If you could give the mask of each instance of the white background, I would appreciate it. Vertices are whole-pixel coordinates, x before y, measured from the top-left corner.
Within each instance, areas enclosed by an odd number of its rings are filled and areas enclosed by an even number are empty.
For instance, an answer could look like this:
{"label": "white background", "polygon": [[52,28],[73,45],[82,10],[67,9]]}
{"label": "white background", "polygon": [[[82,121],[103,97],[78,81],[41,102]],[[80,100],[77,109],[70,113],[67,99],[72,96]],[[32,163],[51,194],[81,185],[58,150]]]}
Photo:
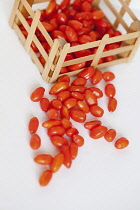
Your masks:
{"label": "white background", "polygon": [[[85,138],[85,145],[79,149],[79,154],[77,158],[73,163],[71,168],[67,169],[63,166],[58,173],[54,174],[53,179],[47,187],[40,187],[38,183],[38,178],[45,168],[34,163],[33,159],[37,154],[44,153],[55,155],[58,152],[51,145],[45,130],[41,127],[41,123],[46,119],[46,115],[40,111],[39,103],[32,103],[29,98],[31,92],[38,86],[42,86],[46,88],[45,96],[48,97],[48,91],[51,85],[43,81],[36,67],[20,43],[15,33],[8,25],[8,20],[14,0],[1,0],[0,3],[0,210],[60,210],[133,210],[140,210],[140,126],[140,48],[132,62],[108,68],[115,73],[116,79],[112,82],[115,84],[117,91],[116,97],[119,103],[116,112],[108,114],[106,104],[107,100],[105,97],[98,102],[105,110],[105,114],[102,118],[103,124],[109,127],[117,129],[117,138],[124,136],[130,140],[130,146],[123,150],[116,150],[113,143],[107,143],[104,139],[96,140],[90,139],[88,133],[81,124],[75,123],[73,125],[80,130],[80,134]],[[40,121],[40,126],[38,132],[42,139],[42,148],[38,151],[33,152],[29,146],[30,135],[27,128],[29,119],[36,115]],[[135,12],[139,17],[140,9],[140,3],[136,0],[132,0],[132,6]],[[102,82],[101,87],[105,86]]]}

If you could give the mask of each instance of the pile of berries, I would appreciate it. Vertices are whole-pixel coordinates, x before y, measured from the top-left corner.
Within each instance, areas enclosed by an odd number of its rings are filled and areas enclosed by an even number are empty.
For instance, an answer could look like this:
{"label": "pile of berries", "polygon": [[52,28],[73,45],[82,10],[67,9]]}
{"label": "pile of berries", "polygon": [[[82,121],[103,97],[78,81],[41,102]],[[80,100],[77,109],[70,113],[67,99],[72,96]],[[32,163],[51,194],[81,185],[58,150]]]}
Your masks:
{"label": "pile of berries", "polygon": [[[103,79],[105,83],[104,93],[108,99],[108,111],[113,113],[116,109],[117,105],[117,99],[115,98],[116,90],[115,86],[111,82],[115,77],[114,73],[110,72],[104,72],[97,70],[93,67],[87,67],[78,74],[77,78],[72,81],[71,82],[69,77],[65,75],[60,77],[55,84],[53,84],[49,92],[50,95],[56,96],[56,98],[50,101],[44,96],[45,90],[43,87],[39,87],[34,90],[31,94],[30,99],[34,102],[40,103],[40,107],[42,111],[46,113],[48,119],[42,123],[42,127],[47,128],[47,133],[53,145],[58,148],[58,153],[53,157],[49,154],[41,154],[35,157],[34,160],[37,163],[43,165],[47,165],[51,168],[43,172],[43,173],[40,177],[39,182],[41,186],[46,186],[52,178],[53,173],[57,172],[63,164],[68,168],[70,168],[73,160],[77,157],[78,152],[78,148],[84,145],[84,138],[80,135],[78,130],[72,126],[71,119],[79,123],[83,123],[84,128],[89,130],[89,137],[93,139],[98,139],[104,137],[106,141],[110,142],[115,141],[114,146],[118,149],[122,149],[128,146],[129,142],[124,136],[120,138],[115,140],[117,133],[115,129],[108,128],[102,124],[101,120],[97,119],[103,117],[104,111],[98,104],[98,100],[103,97],[103,91],[95,86]],[[35,150],[40,148],[41,144],[41,140],[37,132],[39,121],[36,116],[29,120],[29,125],[28,127],[31,134],[30,144],[31,148]],[[86,121],[87,114],[89,113],[93,116],[93,121]]]}
{"label": "pile of berries", "polygon": [[[52,38],[52,39],[63,38],[72,46],[76,46],[81,44],[85,44],[89,42],[93,42],[101,39],[105,34],[109,34],[110,37],[113,37],[121,35],[121,31],[114,31],[110,23],[105,18],[103,11],[93,7],[92,4],[93,0],[76,0],[72,3],[70,3],[70,0],[63,0],[61,4],[57,4],[55,0],[51,0],[49,4],[46,9],[41,11],[41,15],[40,20],[46,30]],[[65,61],[71,60],[77,58],[90,55],[95,54],[98,48],[91,48],[89,49],[82,50],[67,54]],[[83,62],[66,67],[62,67],[60,73],[65,73],[88,67],[90,66],[92,61],[86,61],[88,62]],[[50,50],[50,46],[41,32],[38,28],[37,28],[35,33],[38,39],[47,53],[49,54]],[[43,66],[47,63],[44,58],[40,53],[39,50],[33,41],[31,46],[35,53],[37,53],[39,60]],[[116,43],[106,45],[104,51],[115,49],[120,47],[121,41]],[[99,59],[99,64],[106,62],[112,61],[116,58],[112,55]],[[20,30],[27,39],[28,33],[23,25],[20,25]],[[27,18],[27,23],[31,26],[33,19],[30,17]]]}

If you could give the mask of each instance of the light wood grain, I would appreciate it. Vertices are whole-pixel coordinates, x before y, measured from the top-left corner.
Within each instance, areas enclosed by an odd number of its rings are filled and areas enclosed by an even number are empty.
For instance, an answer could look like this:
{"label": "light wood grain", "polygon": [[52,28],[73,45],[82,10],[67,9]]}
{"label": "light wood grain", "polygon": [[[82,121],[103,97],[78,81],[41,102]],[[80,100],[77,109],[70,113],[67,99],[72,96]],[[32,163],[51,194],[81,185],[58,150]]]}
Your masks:
{"label": "light wood grain", "polygon": [[58,39],[56,39],[55,38],[54,43],[50,51],[49,57],[48,58],[46,62],[46,64],[42,73],[42,78],[46,81],[47,81],[51,78],[49,78],[49,74],[52,67],[52,72],[55,67],[53,66],[52,65],[54,61],[55,57],[60,45]]}
{"label": "light wood grain", "polygon": [[122,17],[121,14],[117,12],[117,11],[114,7],[112,3],[108,0],[104,0],[106,4],[114,14],[117,18],[119,22],[124,28],[127,32],[129,28],[127,24]]}
{"label": "light wood grain", "polygon": [[32,42],[34,36],[38,23],[38,22],[40,18],[40,13],[41,15],[40,10],[37,10],[35,13],[35,14],[32,24],[30,28],[30,31],[29,31],[25,46],[26,51],[28,52],[30,48],[30,46]]}
{"label": "light wood grain", "polygon": [[50,80],[50,84],[51,83],[57,80],[58,76],[60,73],[60,71],[62,67],[66,56],[69,49],[70,45],[68,42],[67,44],[65,44],[61,52],[60,56],[56,65],[55,70]]}
{"label": "light wood grain", "polygon": [[12,29],[13,27],[13,25],[16,17],[16,13],[18,9],[20,4],[20,0],[16,0],[14,3],[11,14],[9,20],[9,24],[11,27]]}
{"label": "light wood grain", "polygon": [[128,4],[123,0],[119,0],[119,1],[122,5],[125,11],[129,14],[133,21],[137,21],[138,19],[132,11],[128,6]]}
{"label": "light wood grain", "polygon": [[[122,7],[119,13],[120,13],[121,17],[123,17],[126,12],[126,11],[123,6]],[[116,30],[119,24],[119,20],[117,19],[116,19],[113,25],[114,25],[115,29],[116,27]],[[125,0],[126,3],[129,7],[129,5],[131,1],[132,0]]]}
{"label": "light wood grain", "polygon": [[106,44],[107,39],[108,41],[109,35],[107,34],[105,35],[103,36],[105,37],[103,37],[99,46],[95,55],[91,64],[92,67],[93,65],[96,69],[96,67],[101,57]]}

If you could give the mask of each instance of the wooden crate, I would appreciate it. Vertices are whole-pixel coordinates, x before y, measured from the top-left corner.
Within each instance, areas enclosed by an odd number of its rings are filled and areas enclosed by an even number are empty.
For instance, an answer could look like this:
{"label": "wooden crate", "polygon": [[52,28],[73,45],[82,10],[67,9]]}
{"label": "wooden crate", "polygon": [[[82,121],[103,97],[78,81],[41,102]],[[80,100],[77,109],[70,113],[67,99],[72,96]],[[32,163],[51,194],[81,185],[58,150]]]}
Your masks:
{"label": "wooden crate", "polygon": [[[55,82],[57,78],[63,75],[68,75],[70,76],[77,75],[82,69],[70,72],[64,74],[60,74],[61,67],[66,67],[75,64],[86,61],[92,61],[90,65],[96,67],[94,68],[102,69],[106,67],[122,63],[131,61],[133,58],[140,44],[140,22],[135,15],[131,10],[129,6],[131,0],[118,0],[122,6],[120,11],[118,12],[113,4],[114,0],[100,0],[94,0],[94,6],[99,8],[101,1],[103,1],[106,5],[114,14],[116,19],[112,26],[116,30],[119,24],[126,30],[126,34],[115,37],[109,38],[109,34],[105,34],[101,40],[75,46],[71,47],[69,43],[62,39],[57,39],[53,40],[45,29],[40,20],[41,11],[39,9],[35,11],[32,8],[33,4],[50,1],[52,0],[15,0],[13,8],[9,21],[10,25],[16,32],[19,38],[25,49],[30,55],[33,61],[37,66],[44,80],[50,83]],[[73,52],[91,48],[95,48],[93,47],[98,47],[96,54],[74,59],[69,61],[65,61],[66,55]],[[49,54],[47,54],[35,34],[37,28],[39,29],[49,44],[51,48]],[[41,64],[36,53],[32,50],[31,46],[32,40],[37,47],[44,58],[46,62],[45,67]],[[115,43],[118,42],[122,42],[120,48],[115,49],[107,51],[104,51],[104,49],[107,44]],[[98,64],[100,58],[103,58],[110,55],[116,55],[116,59],[110,62]],[[123,17],[125,13],[129,14],[133,21],[129,27]],[[24,26],[29,35],[25,38],[21,31],[19,27],[20,23]],[[30,16],[34,19],[30,27],[25,19]]]}

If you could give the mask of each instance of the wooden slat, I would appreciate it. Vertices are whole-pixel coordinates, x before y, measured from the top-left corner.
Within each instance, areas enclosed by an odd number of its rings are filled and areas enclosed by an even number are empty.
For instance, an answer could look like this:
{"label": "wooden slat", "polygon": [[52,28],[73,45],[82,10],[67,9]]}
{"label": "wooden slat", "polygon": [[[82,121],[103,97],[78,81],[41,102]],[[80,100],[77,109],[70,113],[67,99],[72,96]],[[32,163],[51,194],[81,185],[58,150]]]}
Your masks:
{"label": "wooden slat", "polygon": [[125,10],[130,16],[133,20],[133,21],[137,21],[138,19],[132,11],[128,6],[126,2],[122,0],[119,0],[119,1],[122,5]]}
{"label": "wooden slat", "polygon": [[38,68],[41,74],[43,71],[43,67],[38,58],[36,54],[32,49],[31,47],[29,50],[29,53],[33,61],[36,65]]}
{"label": "wooden slat", "polygon": [[102,53],[102,58],[112,55],[114,55],[125,52],[129,51],[133,49],[134,45],[129,45],[131,46],[126,46],[122,47],[107,51]]}
{"label": "wooden slat", "polygon": [[113,65],[115,65],[127,62],[127,58],[119,58],[121,59],[117,59],[113,61],[107,62],[106,63],[98,64],[97,67],[99,69],[101,69],[112,66]]}
{"label": "wooden slat", "polygon": [[33,41],[37,47],[40,53],[41,53],[45,60],[49,59],[48,58],[48,55],[45,50],[36,36],[35,34],[33,37]]}
{"label": "wooden slat", "polygon": [[[122,42],[121,46],[131,45],[135,44],[136,40],[139,36],[140,30],[140,21],[136,21],[132,22],[129,28],[129,31],[128,31],[131,36],[132,32],[135,33],[137,33],[137,37],[132,36],[131,39],[128,39]],[[128,57],[130,53],[130,51],[127,52],[119,54],[120,57]],[[134,32],[135,31],[137,32]]]}
{"label": "wooden slat", "polygon": [[48,33],[45,29],[41,22],[39,20],[38,25],[38,27],[41,32],[50,46],[52,47],[52,46],[54,42]]}
{"label": "wooden slat", "polygon": [[[119,13],[120,13],[121,17],[123,17],[126,12],[127,11],[123,8],[125,7],[122,7]],[[119,24],[119,23],[118,19],[116,19],[113,25],[114,25],[115,28],[117,28]],[[126,3],[129,7],[129,5],[131,1],[132,0],[125,0]]]}
{"label": "wooden slat", "polygon": [[95,55],[96,54],[91,54],[93,55],[90,55],[78,58],[67,61],[66,60],[63,64],[63,67],[71,65],[76,64],[87,61],[93,60],[93,59]]}
{"label": "wooden slat", "polygon": [[55,79],[57,79],[63,64],[66,56],[69,49],[70,45],[68,42],[67,44],[65,44],[62,50],[58,61],[56,65],[55,70],[50,80],[51,83],[55,81],[57,80]]}
{"label": "wooden slat", "polygon": [[123,35],[118,36],[110,38],[107,40],[106,44],[111,44],[112,43],[124,41],[133,39],[138,37],[139,36],[139,32],[134,32],[130,33]]}
{"label": "wooden slat", "polygon": [[65,75],[70,76],[68,77],[74,76],[78,74],[83,70],[84,70],[84,68],[79,70],[78,70],[66,73],[60,74],[59,73],[58,78]]}
{"label": "wooden slat", "polygon": [[122,24],[122,25],[127,32],[129,28],[125,21],[123,20],[120,14],[120,13],[117,12],[117,11],[113,6],[110,1],[111,0],[104,0],[106,4],[117,18],[120,24]]}
{"label": "wooden slat", "polygon": [[31,2],[29,5],[29,1],[28,3],[29,0],[27,2],[27,0],[21,0],[21,1],[28,13],[33,19],[34,15],[34,12],[31,7],[33,0],[30,0]]}
{"label": "wooden slat", "polygon": [[140,34],[136,41],[134,46],[133,49],[129,55],[129,56],[127,61],[130,62],[134,57],[140,45]]}
{"label": "wooden slat", "polygon": [[42,3],[52,1],[50,0],[34,0],[34,4]]}
{"label": "wooden slat", "polygon": [[21,23],[25,28],[28,33],[30,29],[30,27],[27,22],[23,15],[22,14],[18,9],[16,13],[17,15],[17,16]]}
{"label": "wooden slat", "polygon": [[47,61],[46,64],[42,73],[42,78],[46,81],[47,81],[51,78],[48,79],[49,76],[48,76],[52,66],[54,60],[57,52],[60,45],[58,39],[56,39],[55,38],[54,43],[50,51],[50,53]]}
{"label": "wooden slat", "polygon": [[91,64],[92,67],[93,65],[96,69],[97,63],[98,65],[99,59],[100,59],[106,44],[106,42],[109,38],[109,35],[107,34],[105,35],[103,36],[105,37],[103,37],[99,46],[95,55]]}
{"label": "wooden slat", "polygon": [[13,28],[14,20],[15,22],[16,13],[19,7],[20,1],[21,0],[16,0],[14,3],[11,14],[9,20],[9,24],[11,27],[12,28]]}
{"label": "wooden slat", "polygon": [[91,48],[96,47],[98,47],[101,42],[101,40],[93,42],[92,42],[80,45],[76,46],[70,47],[68,53],[69,53],[82,50]]}
{"label": "wooden slat", "polygon": [[30,47],[31,44],[36,30],[38,23],[38,22],[40,18],[40,14],[41,14],[40,10],[36,10],[35,14],[31,27],[30,26],[30,31],[29,31],[27,39],[25,44],[25,48],[27,52],[29,51]]}
{"label": "wooden slat", "polygon": [[13,28],[17,34],[23,46],[24,45],[25,45],[26,40],[20,29],[16,23],[14,23],[13,26]]}

